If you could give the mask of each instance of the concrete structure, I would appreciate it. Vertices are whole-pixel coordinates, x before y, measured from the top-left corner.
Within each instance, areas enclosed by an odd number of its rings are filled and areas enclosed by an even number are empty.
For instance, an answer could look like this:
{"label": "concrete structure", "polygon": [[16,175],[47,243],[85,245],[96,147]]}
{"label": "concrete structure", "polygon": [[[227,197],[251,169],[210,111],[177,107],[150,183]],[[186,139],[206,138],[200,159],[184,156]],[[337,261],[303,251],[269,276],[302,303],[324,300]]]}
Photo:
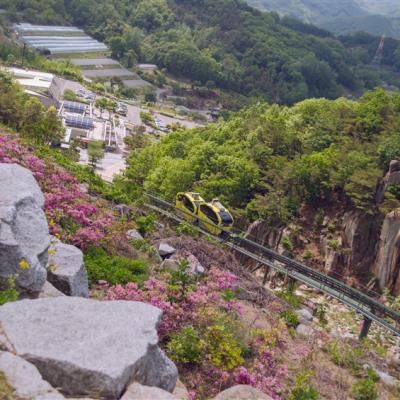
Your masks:
{"label": "concrete structure", "polygon": [[14,76],[15,80],[23,87],[26,93],[37,98],[47,107],[54,105],[56,105],[56,103],[52,97],[50,89],[52,85],[55,78],[53,74],[41,72],[39,71],[22,69],[18,68],[4,68],[5,71]]}

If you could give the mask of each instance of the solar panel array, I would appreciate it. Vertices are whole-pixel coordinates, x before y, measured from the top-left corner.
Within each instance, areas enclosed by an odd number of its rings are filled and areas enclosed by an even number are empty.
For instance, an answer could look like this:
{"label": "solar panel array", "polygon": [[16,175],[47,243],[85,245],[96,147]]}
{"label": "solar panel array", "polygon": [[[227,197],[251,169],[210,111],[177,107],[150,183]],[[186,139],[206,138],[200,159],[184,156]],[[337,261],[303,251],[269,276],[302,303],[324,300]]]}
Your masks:
{"label": "solar panel array", "polygon": [[[20,24],[15,26],[16,30],[21,33],[21,40],[29,46],[39,50],[48,51],[53,54],[87,52],[99,52],[107,50],[107,46],[104,44],[84,34],[83,30],[73,27],[51,26],[44,26],[25,24]],[[47,33],[50,35],[39,35],[39,33]],[[71,36],[59,34],[70,33]],[[78,33],[83,35],[72,35],[74,33]]]}
{"label": "solar panel array", "polygon": [[84,113],[86,109],[86,105],[82,103],[69,101],[65,101],[64,100],[63,105],[66,110],[71,112],[83,114]]}
{"label": "solar panel array", "polygon": [[92,119],[78,116],[66,116],[65,119],[65,123],[67,126],[81,129],[90,130],[94,128],[94,122]]}

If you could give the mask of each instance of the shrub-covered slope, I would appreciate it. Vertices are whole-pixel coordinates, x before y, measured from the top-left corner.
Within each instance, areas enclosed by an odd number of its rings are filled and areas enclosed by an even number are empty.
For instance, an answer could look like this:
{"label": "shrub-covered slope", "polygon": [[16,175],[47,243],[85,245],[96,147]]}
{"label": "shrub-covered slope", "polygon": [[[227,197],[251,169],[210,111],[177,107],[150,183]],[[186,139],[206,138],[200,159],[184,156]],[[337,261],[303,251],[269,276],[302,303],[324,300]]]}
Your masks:
{"label": "shrub-covered slope", "polygon": [[[364,94],[359,102],[340,99],[335,101],[323,100],[306,100],[290,108],[273,105],[259,104],[232,116],[229,120],[192,131],[175,131],[159,143],[132,153],[126,175],[133,188],[143,188],[159,193],[170,201],[178,191],[195,190],[208,199],[218,197],[236,212],[237,228],[255,220],[262,220],[264,228],[255,228],[250,231],[258,241],[289,252],[340,278],[357,277],[371,288],[388,289],[399,294],[396,245],[385,247],[388,232],[395,229],[397,218],[395,212],[400,206],[399,183],[394,176],[397,163],[392,166],[392,176],[384,179],[391,161],[400,159],[399,125],[400,95],[378,90]],[[381,232],[382,222],[387,215],[387,220]]]}

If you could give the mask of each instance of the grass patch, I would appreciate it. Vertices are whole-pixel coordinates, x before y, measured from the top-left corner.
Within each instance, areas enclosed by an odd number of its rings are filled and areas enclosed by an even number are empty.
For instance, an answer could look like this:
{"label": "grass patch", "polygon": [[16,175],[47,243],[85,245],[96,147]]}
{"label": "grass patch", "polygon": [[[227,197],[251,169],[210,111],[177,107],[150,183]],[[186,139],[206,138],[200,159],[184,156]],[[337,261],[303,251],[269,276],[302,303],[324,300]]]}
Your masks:
{"label": "grass patch", "polygon": [[281,318],[285,321],[286,325],[290,328],[295,328],[299,325],[299,321],[298,317],[296,313],[290,310],[288,310],[280,313],[280,318]]}
{"label": "grass patch", "polygon": [[107,254],[105,250],[101,248],[95,248],[93,247],[88,249],[84,256],[85,264],[88,274],[89,283],[92,284],[96,283],[100,280],[107,281],[110,285],[125,284],[130,282],[134,282],[140,285],[149,278],[149,265],[147,261],[143,259],[130,259],[125,257],[112,255]]}
{"label": "grass patch", "polygon": [[302,297],[297,295],[291,291],[286,290],[275,293],[277,295],[276,296],[285,301],[289,304],[296,308],[298,308],[302,305],[303,301]]}
{"label": "grass patch", "polygon": [[328,343],[324,349],[329,355],[332,361],[337,365],[341,367],[349,369],[355,374],[359,373],[362,367],[362,359],[365,354],[365,349],[360,345],[352,345],[335,340]]}

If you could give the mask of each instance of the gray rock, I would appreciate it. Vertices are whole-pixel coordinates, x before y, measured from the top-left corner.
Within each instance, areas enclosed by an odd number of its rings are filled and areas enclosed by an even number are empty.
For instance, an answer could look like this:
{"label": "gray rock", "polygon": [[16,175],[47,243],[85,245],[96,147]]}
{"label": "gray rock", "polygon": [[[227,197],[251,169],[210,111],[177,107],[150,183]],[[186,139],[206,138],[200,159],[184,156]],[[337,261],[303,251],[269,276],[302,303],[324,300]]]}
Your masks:
{"label": "gray rock", "polygon": [[140,232],[135,229],[133,229],[128,231],[127,230],[126,236],[128,239],[129,240],[142,240],[144,239]]}
{"label": "gray rock", "polygon": [[386,386],[394,388],[398,386],[400,383],[397,379],[390,375],[382,371],[376,370],[375,370],[377,374],[381,380]]}
{"label": "gray rock", "polygon": [[131,381],[137,381],[145,385],[156,386],[169,391],[173,389],[176,383],[177,375],[176,367],[158,348],[157,326],[162,314],[161,310],[143,303],[126,301],[98,301],[75,297],[58,297],[49,299],[25,300],[6,304],[0,307],[0,321],[2,321],[2,334],[0,334],[0,346],[14,351],[37,367],[45,380],[68,396],[84,396],[96,398],[117,399]]}
{"label": "gray rock", "polygon": [[165,259],[161,264],[161,269],[169,271],[177,271],[179,267],[179,265],[178,261],[170,259]]}
{"label": "gray rock", "polygon": [[50,282],[46,281],[44,285],[40,294],[39,293],[39,298],[48,298],[61,297],[66,295],[64,294],[54,287]]}
{"label": "gray rock", "polygon": [[264,393],[258,390],[253,387],[246,385],[236,385],[218,394],[213,400],[272,400],[272,398]]}
{"label": "gray rock", "polygon": [[196,275],[203,274],[207,271],[205,269],[199,261],[194,255],[190,254],[187,258],[187,260],[189,263],[189,271],[190,273]]}
{"label": "gray rock", "polygon": [[163,230],[165,229],[165,225],[157,221],[155,223],[155,227],[159,230]]}
{"label": "gray rock", "polygon": [[168,244],[166,243],[161,243],[159,246],[158,251],[161,257],[163,258],[167,258],[173,255],[176,251],[176,249]]}
{"label": "gray rock", "polygon": [[315,332],[313,328],[307,325],[303,324],[299,324],[296,329],[296,332],[300,335],[307,337],[312,336],[314,333]]}
{"label": "gray rock", "polygon": [[297,315],[301,324],[305,324],[305,325],[309,324],[313,320],[313,316],[311,312],[306,309],[299,309],[301,310],[296,310],[295,312]]}
{"label": "gray rock", "polygon": [[62,400],[65,398],[47,382],[43,380],[43,379],[36,367],[22,358],[8,352],[0,352],[0,372],[2,372],[11,386],[14,390],[14,394],[18,397],[39,400]]}
{"label": "gray rock", "polygon": [[79,183],[78,185],[79,189],[82,193],[87,194],[89,193],[89,185],[85,183]]}
{"label": "gray rock", "polygon": [[151,354],[143,365],[142,367],[142,371],[138,371],[136,380],[148,386],[156,386],[171,392],[175,388],[178,377],[178,370],[174,363],[171,361],[159,347],[153,347],[151,350]]}
{"label": "gray rock", "polygon": [[175,387],[172,393],[178,400],[190,400],[190,397],[189,392],[184,384],[178,379]]}
{"label": "gray rock", "polygon": [[179,400],[170,393],[156,387],[144,386],[136,382],[130,385],[120,400]]}
{"label": "gray rock", "polygon": [[88,297],[89,294],[87,273],[84,264],[82,251],[74,246],[64,244],[60,242],[52,243],[51,249],[56,253],[50,256],[47,280],[63,293],[69,296]]}
{"label": "gray rock", "polygon": [[[0,190],[0,277],[6,278],[11,275],[17,275],[17,286],[23,292],[34,295],[39,293],[46,280],[46,266],[48,258],[48,250],[50,243],[47,220],[42,209],[44,205],[44,197],[38,185],[30,171],[15,164],[0,164],[0,188],[7,188]],[[21,268],[21,262],[27,266],[27,268]]]}

